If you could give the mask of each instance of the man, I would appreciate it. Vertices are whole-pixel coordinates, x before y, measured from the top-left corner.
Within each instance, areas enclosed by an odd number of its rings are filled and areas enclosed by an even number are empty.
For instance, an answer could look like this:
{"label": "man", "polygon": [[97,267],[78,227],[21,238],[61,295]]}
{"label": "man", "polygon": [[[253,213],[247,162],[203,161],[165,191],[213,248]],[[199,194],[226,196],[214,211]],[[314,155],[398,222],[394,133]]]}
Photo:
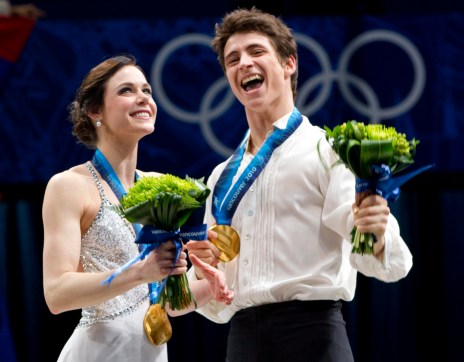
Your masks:
{"label": "man", "polygon": [[[294,103],[298,74],[297,45],[290,29],[278,18],[254,8],[237,10],[225,15],[221,24],[216,25],[212,46],[235,95],[244,107],[249,129],[248,135],[230,158],[215,168],[208,180],[208,185],[213,191],[206,205],[205,221],[213,227],[208,240],[187,242],[188,252],[224,271],[229,285],[235,292],[234,300],[229,306],[211,302],[197,311],[217,324],[230,322],[227,361],[354,361],[341,309],[343,300],[348,302],[354,298],[357,272],[389,283],[405,278],[412,266],[412,255],[400,235],[397,221],[391,214],[386,200],[380,196],[355,194],[355,177],[345,166],[339,165],[328,169],[323,165],[336,163],[337,156],[325,138],[325,132],[300,114]],[[374,255],[353,254],[349,234],[355,225],[359,232],[375,234]],[[190,268],[190,279],[203,278],[201,271]]]}

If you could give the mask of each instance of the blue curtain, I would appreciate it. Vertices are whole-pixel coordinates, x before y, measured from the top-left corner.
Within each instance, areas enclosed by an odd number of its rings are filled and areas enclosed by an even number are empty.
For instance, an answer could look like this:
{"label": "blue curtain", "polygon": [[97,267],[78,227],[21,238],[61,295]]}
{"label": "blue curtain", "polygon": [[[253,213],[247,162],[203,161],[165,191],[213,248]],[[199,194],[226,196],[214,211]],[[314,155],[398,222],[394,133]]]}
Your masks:
{"label": "blue curtain", "polygon": [[[464,153],[464,94],[462,65],[464,61],[464,13],[427,15],[291,17],[285,19],[295,32],[300,50],[297,106],[314,124],[331,126],[348,119],[390,124],[418,140],[416,167],[434,163],[434,169],[418,176],[404,185],[399,200],[391,206],[414,257],[414,266],[409,275],[398,283],[386,284],[359,275],[355,300],[343,305],[349,334],[357,362],[422,361],[435,354],[442,361],[460,361],[460,327],[464,321],[462,314],[464,272],[459,266],[463,254],[464,163],[460,158]],[[42,254],[43,237],[41,206],[46,182],[54,174],[90,158],[91,152],[77,145],[71,134],[71,125],[67,118],[67,109],[82,78],[91,67],[114,53],[129,52],[136,56],[150,79],[158,107],[156,132],[141,142],[139,168],[195,177],[208,176],[215,164],[224,160],[243,137],[246,127],[242,108],[233,98],[209,44],[214,25],[218,17],[146,20],[42,20],[37,23],[17,58],[11,63],[0,90],[0,361],[54,361],[79,319],[79,311],[53,316],[45,305],[42,288]],[[228,325],[215,324],[196,314],[171,319],[175,334],[169,344],[170,361],[191,361],[214,362],[224,360]]]}

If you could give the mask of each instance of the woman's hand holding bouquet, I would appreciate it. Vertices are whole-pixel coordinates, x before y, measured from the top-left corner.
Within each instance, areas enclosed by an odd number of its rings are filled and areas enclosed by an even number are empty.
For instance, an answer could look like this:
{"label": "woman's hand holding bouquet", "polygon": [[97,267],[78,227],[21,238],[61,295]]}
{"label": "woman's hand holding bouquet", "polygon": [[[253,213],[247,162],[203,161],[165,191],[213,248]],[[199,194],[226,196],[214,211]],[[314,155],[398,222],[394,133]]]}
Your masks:
{"label": "woman's hand holding bouquet", "polygon": [[[150,284],[150,299],[152,304],[146,317],[145,330],[152,343],[159,344],[167,342],[171,335],[170,325],[165,312],[165,305],[168,301],[171,310],[180,310],[188,308],[192,302],[197,305],[189,286],[186,274],[170,275],[174,268],[181,267],[178,263],[183,247],[183,239],[202,240],[206,239],[206,225],[186,228],[185,224],[193,212],[204,204],[210,192],[201,179],[193,179],[188,176],[184,179],[168,174],[158,176],[149,176],[138,179],[135,183],[121,199],[118,212],[131,223],[144,225],[134,241],[142,247],[140,255],[127,263],[102,282],[108,284],[118,275],[136,262],[150,256],[150,253],[161,245],[166,246],[166,242],[174,242],[176,255],[173,263],[169,266],[170,270],[166,278],[159,282]],[[164,328],[165,332],[161,332]]]}

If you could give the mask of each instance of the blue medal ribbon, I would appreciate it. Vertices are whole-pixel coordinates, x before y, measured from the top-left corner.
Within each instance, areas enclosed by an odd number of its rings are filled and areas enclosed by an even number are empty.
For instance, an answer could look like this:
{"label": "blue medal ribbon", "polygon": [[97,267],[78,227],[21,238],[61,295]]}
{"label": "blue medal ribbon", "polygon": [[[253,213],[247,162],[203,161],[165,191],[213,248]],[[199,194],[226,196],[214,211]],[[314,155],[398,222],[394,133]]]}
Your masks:
{"label": "blue medal ribbon", "polygon": [[[92,163],[102,177],[108,184],[112,190],[119,200],[125,195],[126,195],[126,191],[123,186],[117,175],[111,165],[100,150],[97,148],[92,159]],[[127,263],[127,267],[124,269],[120,268],[114,273],[109,277],[102,281],[101,284],[109,285],[114,278],[114,277],[118,275],[124,270],[138,260],[142,260],[153,248],[150,250],[146,250],[149,248],[144,248],[140,254],[135,261]],[[133,223],[133,228],[137,236],[143,227],[139,224]],[[159,283],[155,282],[148,285],[149,289],[151,295],[153,289],[157,288]],[[135,171],[134,180],[137,181],[139,177]]]}
{"label": "blue medal ribbon", "polygon": [[232,218],[239,203],[246,192],[265,167],[275,149],[281,145],[298,127],[302,123],[303,117],[295,106],[285,129],[276,129],[265,142],[253,159],[239,177],[237,181],[232,186],[232,181],[239,167],[245,152],[245,146],[247,135],[239,146],[235,151],[219,178],[214,188],[213,195],[212,213],[215,218],[218,225],[231,225]]}
{"label": "blue medal ribbon", "polygon": [[[126,192],[123,186],[114,170],[103,154],[98,148],[96,150],[92,159],[92,163],[102,177],[108,184],[119,200],[126,194]],[[137,181],[138,177],[137,173],[135,173],[134,180]]]}

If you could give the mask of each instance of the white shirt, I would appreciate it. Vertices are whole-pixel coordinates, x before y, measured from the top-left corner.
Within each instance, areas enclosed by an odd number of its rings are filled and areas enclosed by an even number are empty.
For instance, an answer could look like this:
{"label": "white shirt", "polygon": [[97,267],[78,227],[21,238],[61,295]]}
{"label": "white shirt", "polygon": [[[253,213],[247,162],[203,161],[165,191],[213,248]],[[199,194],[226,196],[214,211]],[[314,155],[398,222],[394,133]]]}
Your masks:
{"label": "white shirt", "polygon": [[[387,225],[385,255],[383,263],[371,255],[352,254],[350,233],[354,225],[351,207],[355,196],[355,177],[344,165],[324,167],[323,159],[328,166],[333,165],[338,158],[326,140],[324,130],[311,124],[303,115],[303,122],[287,140],[275,150],[267,165],[242,198],[232,219],[232,226],[241,237],[240,253],[235,259],[227,263],[220,263],[217,267],[225,272],[228,286],[234,290],[235,296],[231,306],[212,301],[196,311],[214,322],[225,323],[240,309],[258,305],[291,300],[353,300],[355,292],[357,271],[387,282],[394,282],[406,276],[412,266],[412,255],[401,237],[396,219],[390,214]],[[212,190],[228,160],[216,166],[208,180],[208,186]],[[205,222],[210,227],[216,223],[211,213],[211,195],[206,204]],[[246,152],[233,183],[254,157]],[[274,123],[274,127],[285,128],[290,114]],[[192,268],[189,272],[189,278],[196,279]]]}

